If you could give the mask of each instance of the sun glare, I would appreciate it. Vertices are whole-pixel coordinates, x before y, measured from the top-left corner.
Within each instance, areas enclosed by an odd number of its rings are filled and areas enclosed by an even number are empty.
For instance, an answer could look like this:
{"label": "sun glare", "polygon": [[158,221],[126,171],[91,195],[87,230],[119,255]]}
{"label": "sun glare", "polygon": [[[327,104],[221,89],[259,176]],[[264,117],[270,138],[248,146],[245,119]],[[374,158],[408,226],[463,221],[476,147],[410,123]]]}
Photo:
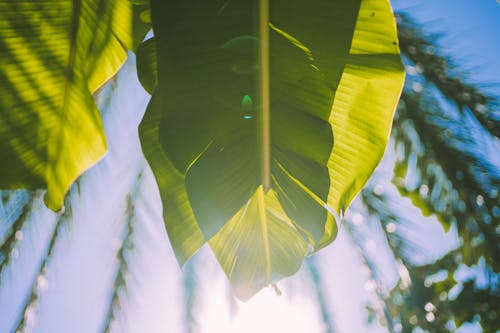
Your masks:
{"label": "sun glare", "polygon": [[[284,290],[282,295],[278,296],[272,287],[263,290],[247,302],[237,302],[234,311],[231,311],[230,307],[227,301],[224,297],[214,297],[208,301],[204,313],[203,318],[202,332],[207,333],[217,332],[218,333],[252,333],[259,332],[263,333],[280,332],[295,333],[326,332],[316,304],[309,297],[295,293],[289,293]],[[219,295],[224,294],[214,291],[212,295]]]}

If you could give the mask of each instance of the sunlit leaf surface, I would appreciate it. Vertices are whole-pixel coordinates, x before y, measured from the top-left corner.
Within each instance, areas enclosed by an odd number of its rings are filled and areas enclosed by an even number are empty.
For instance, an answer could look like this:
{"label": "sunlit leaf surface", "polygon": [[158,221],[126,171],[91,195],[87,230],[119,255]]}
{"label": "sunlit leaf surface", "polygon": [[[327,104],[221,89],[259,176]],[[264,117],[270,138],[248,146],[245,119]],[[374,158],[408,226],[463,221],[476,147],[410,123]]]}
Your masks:
{"label": "sunlit leaf surface", "polygon": [[307,242],[293,224],[281,206],[277,194],[272,189],[265,194],[261,185],[242,208],[235,215],[210,241],[211,248],[218,257],[219,261],[229,278],[236,295],[240,298],[245,300],[251,297],[256,291],[281,278],[296,273],[300,267],[301,261],[308,252]]}
{"label": "sunlit leaf surface", "polygon": [[94,0],[88,1],[4,1],[0,2],[0,153],[2,160],[0,171],[0,188],[47,188],[45,203],[53,210],[60,210],[66,192],[73,181],[84,171],[100,159],[106,150],[105,140],[100,116],[93,99],[92,94],[119,69],[126,57],[126,52],[123,45],[131,45],[132,13],[130,4],[127,0],[109,1]]}
{"label": "sunlit leaf surface", "polygon": [[[216,256],[229,277],[238,296],[244,299],[280,277],[293,274],[309,251],[319,249],[336,237],[335,213],[341,213],[366,181],[382,155],[388,136],[393,113],[401,88],[403,76],[399,57],[394,19],[388,2],[384,0],[358,2],[317,0],[308,3],[284,1],[229,1],[208,2],[190,1],[176,3],[153,1],[152,9],[157,57],[158,83],[140,130],[143,149],[158,181],[164,205],[165,224],[179,261],[183,263],[208,240]],[[151,55],[144,54],[143,77],[151,91]]]}
{"label": "sunlit leaf surface", "polygon": [[[332,180],[329,194],[328,203],[336,212],[343,213],[370,176],[383,155],[389,135],[396,105],[402,89],[404,73],[399,54],[396,26],[392,10],[388,1],[378,0],[362,0],[349,55],[347,59],[340,83],[335,95],[335,99],[330,119],[336,136],[335,145],[328,164]],[[326,244],[333,239],[326,233],[323,240]]]}

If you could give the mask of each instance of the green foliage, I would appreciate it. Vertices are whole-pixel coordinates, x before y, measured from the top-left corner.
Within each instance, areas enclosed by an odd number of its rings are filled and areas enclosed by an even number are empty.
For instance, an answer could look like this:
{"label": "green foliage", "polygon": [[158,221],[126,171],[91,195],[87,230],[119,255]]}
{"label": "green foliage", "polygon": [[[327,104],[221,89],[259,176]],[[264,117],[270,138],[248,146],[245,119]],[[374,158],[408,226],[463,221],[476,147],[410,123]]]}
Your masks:
{"label": "green foliage", "polygon": [[[397,164],[408,164],[408,157],[413,154],[416,160],[418,173],[415,184],[410,189],[400,179],[395,179],[396,184],[403,194],[413,196],[419,203],[418,207],[437,216],[445,228],[455,224],[464,242],[464,262],[470,265],[477,261],[480,256],[486,256],[488,263],[496,270],[500,269],[500,261],[498,244],[500,237],[496,228],[498,224],[494,222],[499,220],[498,208],[499,203],[497,195],[490,191],[500,184],[500,180],[493,175],[489,179],[480,180],[476,179],[476,170],[469,165],[475,162],[473,156],[467,156],[462,146],[452,146],[448,138],[441,135],[445,129],[440,123],[435,123],[430,119],[426,119],[426,111],[422,111],[425,104],[428,111],[433,109],[432,101],[423,101],[421,97],[405,93],[402,97],[400,113],[403,117],[411,119],[411,127],[399,126],[395,133],[396,137],[402,146],[406,147],[404,156]],[[421,143],[412,149],[408,139],[404,134],[412,129],[416,130],[415,134],[422,139]],[[443,119],[448,119],[446,126],[449,130],[458,121],[448,117]],[[416,150],[421,152],[416,155]]]}
{"label": "green foliage", "polygon": [[414,262],[415,255],[425,256],[417,238],[407,231],[415,229],[421,221],[412,221],[395,207],[394,199],[369,188],[363,191],[363,203],[370,214],[378,219],[386,231],[388,243],[402,270],[408,273],[390,292],[380,297],[385,307],[383,318],[391,332],[414,332],[416,328],[432,332],[453,332],[464,323],[477,322],[484,332],[497,332],[500,300],[499,280],[500,206],[499,197],[500,175],[491,154],[495,149],[499,121],[496,97],[485,94],[479,86],[469,84],[460,70],[439,48],[433,36],[429,36],[406,14],[397,14],[401,48],[409,73],[394,121],[392,134],[396,155],[396,161],[393,182],[400,194],[406,197],[427,216],[434,215],[447,230],[458,235],[458,247],[435,262],[423,265]]}
{"label": "green foliage", "polygon": [[[0,4],[0,46],[1,56],[0,83],[0,151],[4,160],[0,175],[0,188],[48,189],[45,199],[48,208],[59,211],[69,187],[79,175],[101,158],[107,148],[100,116],[92,95],[118,71],[130,50],[137,52],[137,64],[140,81],[153,96],[140,130],[143,150],[155,173],[163,200],[167,230],[178,259],[182,264],[207,241],[240,297],[246,299],[263,287],[298,270],[304,257],[332,242],[338,232],[334,215],[341,215],[372,173],[385,148],[395,105],[400,94],[403,76],[393,14],[387,0],[315,0],[307,3],[284,1],[152,1],[150,10],[149,1],[91,1],[8,1]],[[152,25],[155,37],[140,43]]]}
{"label": "green foliage", "polygon": [[0,152],[3,160],[0,175],[0,187],[5,188],[47,188],[46,203],[52,209],[57,210],[61,208],[65,194],[69,187],[82,172],[99,160],[106,150],[105,139],[100,117],[92,95],[103,83],[116,73],[127,56],[122,44],[126,44],[131,24],[129,5],[124,1],[47,1],[42,3],[29,1],[5,1],[0,4],[0,52],[1,58],[0,77]]}
{"label": "green foliage", "polygon": [[402,52],[421,70],[424,78],[430,83],[434,84],[445,97],[453,101],[459,109],[463,110],[468,109],[474,114],[477,119],[489,132],[500,138],[500,111],[495,97],[483,92],[481,88],[473,84],[469,83],[460,71],[458,66],[450,59],[442,55],[438,48],[432,40],[438,38],[438,36],[426,36],[423,30],[413,23],[410,17],[404,13],[400,13],[398,18],[399,38]]}
{"label": "green foliage", "polygon": [[[437,47],[430,47],[432,41],[413,25],[408,17],[401,15],[399,19],[401,40],[405,52],[410,60],[409,66],[419,66],[424,82],[417,76],[408,81],[408,86],[403,94],[395,121],[393,133],[398,145],[398,159],[396,168],[405,172],[396,172],[394,181],[401,193],[410,197],[425,214],[435,213],[445,228],[455,224],[464,243],[463,252],[465,265],[473,265],[482,255],[496,272],[500,269],[500,252],[498,246],[500,236],[496,228],[500,219],[499,200],[500,175],[494,170],[495,166],[489,164],[481,151],[475,148],[478,143],[486,150],[491,149],[486,145],[493,135],[498,135],[498,113],[495,109],[496,101],[494,97],[488,96],[475,86],[465,83],[467,80],[450,70],[451,60],[441,55]],[[425,88],[426,94],[415,92],[411,87],[416,83]],[[451,98],[449,104],[444,104],[440,96]],[[408,183],[408,178],[414,179]]]}
{"label": "green foliage", "polygon": [[137,59],[137,74],[140,81],[145,90],[152,95],[157,83],[157,62],[156,53],[155,38],[149,38],[149,39],[140,44],[136,51]]}
{"label": "green foliage", "polygon": [[[237,295],[245,300],[266,285],[295,272],[310,249],[317,250],[333,240],[337,233],[333,212],[341,214],[366,181],[384,151],[395,103],[398,98],[403,77],[392,13],[386,1],[365,1],[358,3],[350,1],[294,3],[274,1],[269,4],[270,18],[264,22],[265,32],[258,29],[262,5],[255,2],[199,3],[195,1],[176,4],[152,1],[152,10],[158,68],[157,86],[140,129],[143,150],[155,174],[163,200],[165,221],[171,242],[180,262],[184,262],[207,241],[230,279]],[[155,51],[146,45],[138,60],[138,71],[147,90],[151,91],[155,81],[153,57],[147,53]],[[269,71],[265,72],[261,52],[269,46]]]}
{"label": "green foliage", "polygon": [[[415,327],[420,327],[431,332],[453,332],[464,323],[478,321],[481,325],[483,333],[495,333],[498,329],[498,311],[500,304],[500,297],[498,287],[499,276],[491,271],[483,272],[479,270],[473,275],[462,281],[456,279],[452,274],[461,260],[459,251],[452,251],[440,260],[428,265],[410,268],[410,277],[412,282],[409,288],[395,287],[389,296],[390,308],[393,316],[401,318],[402,332],[412,332]],[[472,269],[484,269],[477,266]]]}
{"label": "green foliage", "polygon": [[[44,2],[8,1],[0,4],[0,188],[48,188],[47,204],[57,210],[70,183],[104,153],[104,137],[92,94],[118,70],[128,50],[136,50],[139,79],[148,92],[155,95],[141,128],[142,146],[154,171],[164,200],[165,223],[180,263],[185,262],[207,239],[240,298],[246,299],[262,287],[297,270],[305,256],[334,239],[337,227],[325,206],[338,213],[342,213],[370,175],[384,149],[394,104],[399,92],[402,77],[392,14],[385,0],[342,1],[312,1],[305,6],[296,2],[273,1],[270,24],[270,103],[271,137],[271,184],[267,193],[262,176],[261,135],[262,99],[259,31],[255,29],[257,6],[240,1],[186,2],[175,6],[186,7],[194,3],[217,9],[212,18],[209,11],[202,12],[210,22],[195,20],[184,38],[179,38],[179,28],[183,11],[170,3],[156,3],[152,18],[148,0],[121,1],[48,1]],[[498,137],[500,124],[496,100],[462,77],[460,68],[450,61],[407,15],[398,15],[399,43],[408,65],[418,73],[405,87],[392,132],[397,154],[394,184],[426,216],[435,215],[445,228],[458,231],[459,247],[431,265],[416,265],[411,258],[419,253],[418,240],[399,231],[415,229],[417,222],[397,214],[391,198],[369,188],[362,192],[363,209],[380,221],[399,268],[409,274],[386,295],[378,286],[375,293],[379,303],[373,313],[392,332],[411,332],[420,327],[431,332],[451,332],[465,322],[478,321],[484,332],[497,332],[499,315],[499,178],[483,156],[468,146],[478,141],[484,145],[489,134]],[[119,263],[104,325],[107,331],[121,302],[121,291],[126,287],[134,205],[128,197],[127,226],[117,256]],[[15,217],[0,240],[0,278],[5,276],[19,242],[17,238],[31,216],[32,200],[6,212]],[[364,248],[365,240],[347,219],[345,229],[356,244],[373,281],[377,282],[377,268]],[[47,269],[62,223],[72,218],[70,206],[58,220],[43,260],[36,270],[42,276]],[[34,280],[13,327],[23,329],[26,324],[23,313],[36,307],[39,295]],[[156,38],[141,42],[153,19]],[[311,260],[311,274],[318,288],[322,284]],[[444,96],[453,107],[451,112],[442,112]],[[476,274],[459,278],[464,270],[473,270]],[[472,125],[479,121],[481,136]],[[8,201],[8,193],[1,193],[2,200]]]}

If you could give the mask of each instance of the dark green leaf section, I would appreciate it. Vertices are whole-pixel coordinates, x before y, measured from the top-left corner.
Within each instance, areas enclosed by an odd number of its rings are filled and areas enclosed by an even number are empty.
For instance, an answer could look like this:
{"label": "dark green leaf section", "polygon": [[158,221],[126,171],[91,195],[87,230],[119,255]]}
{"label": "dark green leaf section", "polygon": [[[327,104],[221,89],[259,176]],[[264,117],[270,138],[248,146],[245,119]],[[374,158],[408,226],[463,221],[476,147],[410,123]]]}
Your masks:
{"label": "dark green leaf section", "polygon": [[[326,224],[330,220],[330,236],[335,224],[325,208],[329,196],[331,175],[327,166],[333,149],[333,132],[330,118],[335,91],[339,83],[350,48],[360,2],[344,1],[313,1],[306,4],[298,1],[273,1],[270,5],[269,39],[270,83],[270,153],[271,187],[269,193],[262,192],[263,179],[262,102],[260,82],[262,76],[259,55],[261,44],[258,27],[258,1],[192,1],[180,2],[166,1],[152,1],[152,18],[155,38],[145,42],[138,50],[138,73],[143,85],[153,96],[140,129],[142,147],[159,183],[164,205],[165,222],[176,254],[182,263],[205,242],[213,238],[212,247],[234,285],[247,297],[277,276],[289,275],[297,270],[309,244],[314,248],[325,234]],[[259,259],[243,252],[251,238],[259,247]],[[295,245],[285,252],[286,234],[293,235]],[[230,221],[231,234],[218,232]],[[257,280],[249,287],[247,279],[252,275]],[[264,261],[252,264],[243,259]],[[245,237],[244,230],[253,230]]]}
{"label": "dark green leaf section", "polygon": [[270,1],[271,23],[282,31],[305,45],[314,58],[316,64],[326,78],[330,88],[334,91],[338,86],[345,66],[346,58],[350,53],[351,46],[355,25],[357,19],[361,1],[357,0],[350,1],[342,0],[332,1],[316,0],[307,2],[296,0],[291,1],[285,0]]}
{"label": "dark green leaf section", "polygon": [[131,49],[138,52],[138,47],[143,41],[147,33],[147,32],[151,30],[151,15],[150,10],[149,1],[133,1],[132,11],[133,15],[132,40]]}
{"label": "dark green leaf section", "polygon": [[[142,148],[158,181],[163,202],[166,227],[178,259],[182,264],[207,241],[227,274],[239,298],[246,299],[266,285],[295,272],[308,252],[325,246],[335,238],[337,230],[332,212],[342,213],[373,171],[385,148],[395,104],[400,94],[403,78],[394,18],[389,4],[386,0],[337,1],[210,1],[193,0],[180,2],[152,0],[152,19],[155,39],[145,42],[138,61],[140,80],[153,95],[140,129]],[[269,70],[265,60],[269,50]],[[269,5],[269,19],[265,10]]]}
{"label": "dark green leaf section", "polygon": [[[241,101],[250,96],[257,96],[255,72],[239,72],[246,62],[251,64],[251,60],[231,56],[228,60],[216,61],[223,66],[215,73],[194,79],[198,82],[208,82],[200,90],[208,93],[196,92],[201,98],[184,110],[179,109],[184,105],[176,102],[176,115],[182,117],[191,111],[196,114],[189,119],[197,117],[201,110],[214,110],[210,112],[201,111],[207,119],[199,124],[211,134],[204,136],[195,134],[188,136],[180,131],[194,121],[174,121],[167,116],[159,133],[165,133],[164,149],[179,168],[186,168],[191,165],[186,174],[186,184],[189,197],[200,227],[208,240],[245,204],[261,183],[261,162],[259,144],[259,111],[257,102],[253,110],[248,106],[244,107]],[[301,210],[304,214],[319,217],[315,234],[317,241],[323,233],[327,212],[299,188],[294,192],[287,190],[294,185],[289,176],[279,171],[278,164],[293,168],[295,162],[301,162],[303,167],[291,173],[308,186],[315,181],[321,185],[318,194],[325,202],[329,187],[329,179],[326,164],[332,148],[333,138],[331,127],[328,123],[328,117],[332,102],[332,96],[319,71],[314,68],[304,52],[276,32],[271,37],[271,111],[273,177],[273,188],[280,189],[280,202],[292,200],[292,205],[286,205],[291,210]],[[177,142],[191,142],[192,149],[189,156],[198,159],[177,158],[180,146]],[[313,230],[307,220],[296,220],[307,230]],[[238,41],[255,44],[253,39]],[[255,61],[248,68],[257,66]],[[317,103],[317,107],[308,103]]]}
{"label": "dark green leaf section", "polygon": [[162,99],[157,96],[153,96],[149,105],[146,113],[140,125],[139,132],[143,152],[151,167],[157,182],[160,192],[163,204],[163,212],[165,225],[169,236],[170,242],[178,260],[182,264],[204,244],[205,240],[201,232],[194,219],[185,188],[184,175],[179,172],[172,164],[165,154],[159,140],[159,124],[162,118],[161,107]]}
{"label": "dark green leaf section", "polygon": [[[159,129],[160,142],[167,157],[180,173],[185,175],[186,190],[199,226],[207,239],[211,238],[249,199],[261,183],[261,169],[259,133],[260,102],[258,89],[259,69],[258,57],[259,41],[255,24],[257,7],[255,2],[232,1],[228,3],[204,3],[193,1],[180,4],[162,3],[153,12],[160,22],[154,23],[158,54],[159,90],[153,98],[161,98],[162,114]],[[333,136],[329,120],[334,90],[343,68],[342,58],[347,55],[357,12],[355,6],[348,2],[337,4],[340,9],[323,1],[318,1],[307,6],[294,3],[291,7],[283,2],[273,2],[271,12],[277,19],[305,38],[304,43],[277,25],[272,24],[270,45],[271,81],[271,118],[273,187],[288,214],[317,240],[323,235],[327,211],[301,187],[310,189],[325,203],[329,188],[329,177],[326,165],[332,150]],[[139,51],[139,74],[147,90],[152,90],[151,57]],[[320,20],[304,34],[301,29],[301,18]],[[328,39],[324,31],[342,30],[342,38]],[[315,47],[321,60],[317,64],[314,52],[308,48],[309,43]],[[340,16],[339,10],[350,14]],[[326,70],[318,66],[322,62]],[[351,35],[344,33],[350,29]]]}
{"label": "dark green leaf section", "polygon": [[157,83],[157,65],[156,52],[155,39],[151,38],[142,43],[139,45],[136,51],[137,61],[136,60],[137,71],[138,77],[140,82],[146,91],[150,94],[152,94]]}

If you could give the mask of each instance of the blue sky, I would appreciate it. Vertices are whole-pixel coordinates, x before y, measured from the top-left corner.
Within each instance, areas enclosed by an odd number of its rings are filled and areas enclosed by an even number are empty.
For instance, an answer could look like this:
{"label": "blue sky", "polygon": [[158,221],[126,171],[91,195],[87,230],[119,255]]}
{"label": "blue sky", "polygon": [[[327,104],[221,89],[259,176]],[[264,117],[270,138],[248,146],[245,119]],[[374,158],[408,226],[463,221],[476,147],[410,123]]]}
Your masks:
{"label": "blue sky", "polygon": [[479,83],[492,84],[496,86],[488,88],[500,96],[500,4],[495,0],[393,0],[392,3],[395,10],[404,10],[409,13],[429,31],[443,33],[443,37],[440,43],[446,53],[453,56],[457,63],[465,65],[465,69],[470,72],[470,79]]}

